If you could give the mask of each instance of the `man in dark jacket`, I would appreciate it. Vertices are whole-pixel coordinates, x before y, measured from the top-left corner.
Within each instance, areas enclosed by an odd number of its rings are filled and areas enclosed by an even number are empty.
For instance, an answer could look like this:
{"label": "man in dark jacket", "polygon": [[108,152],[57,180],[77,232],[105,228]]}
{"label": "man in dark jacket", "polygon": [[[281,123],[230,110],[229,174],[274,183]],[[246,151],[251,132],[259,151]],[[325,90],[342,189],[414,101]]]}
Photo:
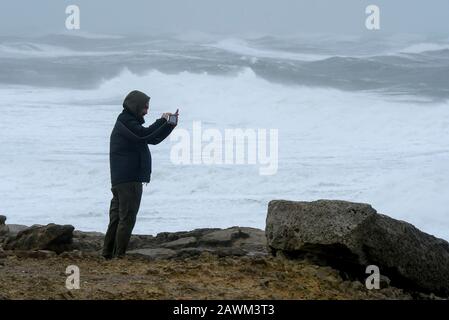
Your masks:
{"label": "man in dark jacket", "polygon": [[113,197],[111,201],[109,213],[110,221],[105,237],[102,255],[107,259],[124,256],[134,227],[142,196],[142,183],[150,183],[151,173],[151,154],[147,144],[156,145],[164,140],[172,131],[176,125],[167,122],[170,113],[164,113],[161,118],[157,120],[147,128],[142,126],[145,121],[143,117],[148,113],[150,97],[142,92],[135,90],[127,95],[123,103],[123,110],[118,117],[110,137],[110,172]]}

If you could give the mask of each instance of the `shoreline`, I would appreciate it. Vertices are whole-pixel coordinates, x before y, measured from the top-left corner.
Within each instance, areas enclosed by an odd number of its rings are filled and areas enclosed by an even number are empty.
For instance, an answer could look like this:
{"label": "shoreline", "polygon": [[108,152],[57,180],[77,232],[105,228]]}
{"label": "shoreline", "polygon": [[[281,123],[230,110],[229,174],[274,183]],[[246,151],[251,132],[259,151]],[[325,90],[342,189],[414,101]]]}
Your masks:
{"label": "shoreline", "polygon": [[[71,250],[58,253],[50,250],[0,250],[0,299],[185,299],[355,299],[413,299],[411,295],[398,288],[386,287],[376,291],[368,290],[360,281],[351,279],[342,279],[339,271],[328,266],[320,266],[306,260],[289,260],[280,255],[276,257],[269,253],[264,230],[253,228],[237,226],[225,229],[214,228],[175,232],[162,232],[155,235],[133,235],[125,259],[105,260],[99,255],[104,233],[74,230]],[[68,275],[66,271],[68,266],[77,266],[80,272],[80,290],[68,290],[65,285]]]}
{"label": "shoreline", "polygon": [[[269,203],[266,230],[236,225],[227,229],[205,228],[174,232],[161,232],[155,235],[132,235],[125,258],[106,260],[100,255],[105,233],[80,231],[69,225],[35,225],[30,227],[6,224],[6,217],[0,217],[0,299],[345,299],[440,299],[447,295],[446,274],[435,272],[446,268],[449,254],[449,243],[424,233],[407,223],[377,213],[370,205],[343,201],[323,200],[309,202],[274,200]],[[80,289],[66,288],[66,282],[71,273],[67,271],[69,266],[79,270]],[[367,266],[379,264],[381,272],[375,286],[365,271]],[[399,238],[402,246],[397,246]]]}

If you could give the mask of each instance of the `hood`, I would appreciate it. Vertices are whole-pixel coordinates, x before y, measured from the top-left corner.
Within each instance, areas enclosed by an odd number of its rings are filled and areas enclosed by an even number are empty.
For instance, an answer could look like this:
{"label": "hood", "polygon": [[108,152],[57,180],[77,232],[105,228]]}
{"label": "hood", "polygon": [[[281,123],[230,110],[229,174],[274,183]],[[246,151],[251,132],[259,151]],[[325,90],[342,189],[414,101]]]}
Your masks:
{"label": "hood", "polygon": [[123,103],[123,108],[127,109],[129,111],[138,118],[143,118],[141,114],[141,112],[145,105],[150,99],[150,97],[141,91],[135,90],[129,93],[126,97]]}

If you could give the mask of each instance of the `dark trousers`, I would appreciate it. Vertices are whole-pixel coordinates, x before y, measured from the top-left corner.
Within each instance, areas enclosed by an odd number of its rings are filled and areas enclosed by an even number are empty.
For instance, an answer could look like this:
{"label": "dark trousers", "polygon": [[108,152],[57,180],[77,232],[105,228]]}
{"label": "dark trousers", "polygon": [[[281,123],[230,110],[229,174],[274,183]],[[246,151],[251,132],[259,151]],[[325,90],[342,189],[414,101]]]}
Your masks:
{"label": "dark trousers", "polygon": [[142,195],[142,182],[129,182],[116,185],[111,188],[113,195],[110,205],[109,215],[110,220],[105,237],[102,255],[107,258],[118,257],[124,256],[136,221],[136,217],[139,209]]}

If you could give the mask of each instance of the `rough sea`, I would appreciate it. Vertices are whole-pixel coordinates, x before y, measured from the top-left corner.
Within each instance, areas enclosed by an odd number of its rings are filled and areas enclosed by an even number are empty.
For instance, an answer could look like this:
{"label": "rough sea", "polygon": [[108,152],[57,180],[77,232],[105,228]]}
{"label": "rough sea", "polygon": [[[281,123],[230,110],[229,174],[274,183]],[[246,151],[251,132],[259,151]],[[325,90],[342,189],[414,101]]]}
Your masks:
{"label": "rough sea", "polygon": [[8,216],[8,223],[32,225],[49,223],[72,224],[79,230],[106,231],[111,197],[109,167],[109,136],[126,94],[135,89],[146,92],[151,98],[149,115],[145,117],[147,126],[166,111],[180,110],[179,129],[192,130],[193,121],[201,121],[203,128],[279,129],[279,158],[277,174],[260,176],[257,165],[175,165],[170,160],[170,151],[175,142],[168,139],[156,146],[150,146],[153,159],[152,182],[145,187],[134,233],[145,234],[208,227],[250,226],[264,229],[268,202],[273,199],[303,200],[336,199],[369,203],[380,212],[411,223],[426,232],[449,240],[449,38],[445,36],[397,35],[372,37],[316,35],[288,37],[263,36],[229,37],[200,34],[145,36],[113,36],[86,34],[76,35],[59,34],[34,37],[0,37],[0,213]]}

